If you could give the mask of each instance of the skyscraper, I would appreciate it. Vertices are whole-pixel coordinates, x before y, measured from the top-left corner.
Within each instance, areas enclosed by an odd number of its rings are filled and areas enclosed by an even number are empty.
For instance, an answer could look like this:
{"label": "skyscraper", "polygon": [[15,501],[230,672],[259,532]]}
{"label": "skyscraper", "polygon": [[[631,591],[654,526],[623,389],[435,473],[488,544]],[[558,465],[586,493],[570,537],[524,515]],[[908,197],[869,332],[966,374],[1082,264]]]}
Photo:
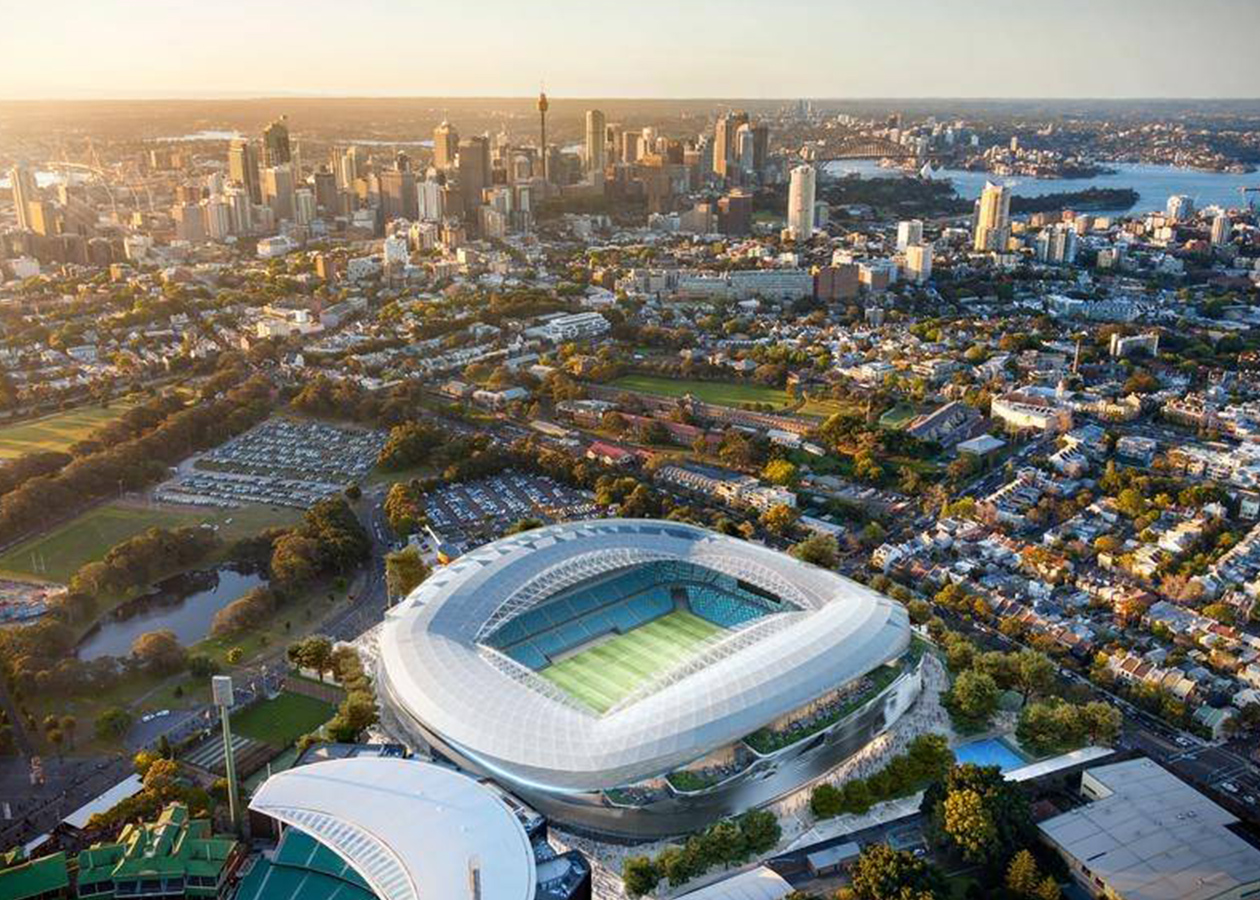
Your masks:
{"label": "skyscraper", "polygon": [[18,165],[11,168],[10,173],[10,181],[13,200],[16,210],[19,227],[25,230],[33,230],[29,208],[29,204],[39,199],[38,187],[33,173],[27,167]]}
{"label": "skyscraper", "polygon": [[931,274],[932,268],[933,245],[929,243],[925,244],[916,242],[907,246],[905,250],[905,260],[907,273],[912,280],[919,283],[927,281]]}
{"label": "skyscraper", "polygon": [[232,181],[244,187],[252,203],[262,203],[261,197],[257,155],[252,145],[247,140],[239,139],[231,142],[229,150],[229,174]]}
{"label": "skyscraper", "polygon": [[408,170],[395,169],[381,172],[379,178],[382,211],[386,222],[395,219],[401,218],[413,221],[417,219],[417,203],[416,184],[414,174]]}
{"label": "skyscraper", "polygon": [[621,152],[622,162],[627,163],[632,163],[636,162],[640,154],[640,146],[641,134],[638,132],[627,131],[622,133],[622,148]]}
{"label": "skyscraper", "polygon": [[1213,245],[1222,245],[1228,243],[1231,236],[1232,224],[1228,215],[1222,212],[1216,215],[1212,220],[1210,238]]}
{"label": "skyscraper", "polygon": [[736,134],[740,126],[748,123],[748,115],[744,111],[735,113],[727,113],[718,119],[715,129],[714,151],[713,164],[715,174],[724,178],[728,176],[728,169],[736,161]]}
{"label": "skyscraper", "polygon": [[1186,221],[1193,217],[1195,209],[1193,198],[1187,195],[1173,195],[1168,198],[1166,206],[1166,216],[1176,222]]}
{"label": "skyscraper", "polygon": [[545,181],[551,181],[551,170],[548,149],[546,122],[546,117],[549,105],[545,92],[540,92],[537,105],[540,117],[540,150],[543,162],[543,176]]}
{"label": "skyscraper", "polygon": [[602,173],[606,165],[606,120],[603,112],[599,110],[588,110],[586,114],[585,129],[586,165],[588,173],[593,172],[598,172]]}
{"label": "skyscraper", "polygon": [[483,136],[475,136],[459,141],[458,174],[460,191],[466,223],[475,228],[478,217],[477,208],[482,204],[482,191],[490,182],[490,152],[488,139]]}
{"label": "skyscraper", "polygon": [[[816,173],[812,166],[800,165],[791,169],[787,213],[788,229],[794,240],[809,240],[814,228],[816,182]],[[719,158],[715,150],[715,163]]]}
{"label": "skyscraper", "polygon": [[987,182],[979,200],[973,247],[977,251],[1005,251],[1009,238],[1009,227],[1010,187]]}
{"label": "skyscraper", "polygon": [[326,166],[322,166],[313,175],[311,180],[314,188],[314,196],[317,208],[322,208],[325,214],[330,218],[336,215],[339,211],[336,180],[335,176]]}
{"label": "skyscraper", "polygon": [[434,166],[440,171],[447,171],[454,168],[459,147],[459,135],[456,129],[448,121],[444,120],[434,130]]}
{"label": "skyscraper", "polygon": [[910,246],[922,243],[923,227],[922,220],[915,220],[899,221],[896,247],[898,251],[904,251]]}
{"label": "skyscraper", "polygon": [[262,163],[264,167],[269,168],[285,164],[289,164],[292,160],[287,117],[282,115],[279,119],[272,122],[263,130],[263,148]]}
{"label": "skyscraper", "polygon": [[262,184],[263,202],[271,208],[277,221],[294,218],[294,193],[295,187],[291,169],[287,163],[266,168],[262,172]]}

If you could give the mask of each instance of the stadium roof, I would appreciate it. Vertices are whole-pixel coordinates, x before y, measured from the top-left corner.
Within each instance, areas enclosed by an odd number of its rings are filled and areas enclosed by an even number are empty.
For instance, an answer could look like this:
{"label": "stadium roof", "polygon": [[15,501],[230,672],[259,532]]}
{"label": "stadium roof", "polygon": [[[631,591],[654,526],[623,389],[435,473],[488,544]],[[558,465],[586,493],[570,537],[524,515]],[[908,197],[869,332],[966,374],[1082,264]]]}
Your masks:
{"label": "stadium roof", "polygon": [[250,808],[298,828],[317,839],[348,863],[382,900],[418,900],[468,896],[472,868],[478,869],[482,896],[499,900],[532,900],[537,880],[533,849],[524,828],[511,810],[493,793],[470,778],[438,765],[394,758],[359,757],[315,763],[282,772],[265,781],[252,798]]}
{"label": "stadium roof", "polygon": [[[733,741],[900,655],[909,644],[909,624],[903,607],[861,585],[768,548],[674,521],[612,519],[559,524],[515,535],[478,548],[433,575],[389,613],[381,638],[382,684],[388,697],[444,740],[495,773],[540,788],[567,791],[596,790],[629,784],[664,773]],[[731,632],[711,647],[600,717],[529,669],[478,643],[489,631],[565,588],[616,570],[661,560],[683,560],[745,580],[789,602],[794,609],[759,618]]]}
{"label": "stadium roof", "polygon": [[684,895],[680,900],[780,900],[792,892],[792,885],[767,866],[762,866],[722,880]]}

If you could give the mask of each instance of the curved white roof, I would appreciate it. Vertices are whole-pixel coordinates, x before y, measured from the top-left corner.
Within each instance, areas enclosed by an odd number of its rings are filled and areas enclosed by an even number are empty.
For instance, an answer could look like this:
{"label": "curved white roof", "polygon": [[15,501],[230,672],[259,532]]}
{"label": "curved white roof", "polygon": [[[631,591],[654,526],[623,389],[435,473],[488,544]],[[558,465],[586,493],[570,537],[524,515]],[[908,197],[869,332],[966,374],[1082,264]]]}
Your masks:
{"label": "curved white roof", "polygon": [[433,764],[404,759],[364,757],[318,762],[273,775],[256,792],[249,807],[307,832],[338,854],[366,880],[381,900],[435,900],[470,896],[470,869],[475,865],[479,871],[483,897],[507,900],[532,900],[536,887],[535,859],[525,829],[512,811],[496,795],[467,776]]}
{"label": "curved white roof", "polygon": [[[765,547],[678,522],[611,519],[560,524],[511,536],[476,549],[435,573],[389,613],[381,638],[381,675],[390,696],[425,726],[496,774],[539,788],[571,792],[610,788],[661,775],[723,746],[901,654],[909,643],[909,623],[903,607],[859,584]],[[491,628],[562,589],[606,571],[652,560],[684,560],[741,578],[790,602],[797,609],[766,616],[728,634],[722,642],[599,717],[524,667],[477,643]]]}

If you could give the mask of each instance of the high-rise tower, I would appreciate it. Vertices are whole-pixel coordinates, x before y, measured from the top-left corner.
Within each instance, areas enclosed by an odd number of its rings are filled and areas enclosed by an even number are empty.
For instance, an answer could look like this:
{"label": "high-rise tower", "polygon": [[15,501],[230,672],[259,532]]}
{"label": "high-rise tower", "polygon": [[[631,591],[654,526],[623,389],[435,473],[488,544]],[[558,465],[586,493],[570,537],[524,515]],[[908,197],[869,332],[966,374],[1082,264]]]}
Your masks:
{"label": "high-rise tower", "polygon": [[586,166],[588,172],[603,172],[606,164],[606,121],[603,111],[593,109],[586,112],[585,144],[586,150]]}
{"label": "high-rise tower", "polygon": [[544,180],[550,182],[551,176],[548,154],[546,123],[546,117],[549,105],[545,92],[540,91],[537,106],[540,116],[540,151],[543,163],[543,172]]}

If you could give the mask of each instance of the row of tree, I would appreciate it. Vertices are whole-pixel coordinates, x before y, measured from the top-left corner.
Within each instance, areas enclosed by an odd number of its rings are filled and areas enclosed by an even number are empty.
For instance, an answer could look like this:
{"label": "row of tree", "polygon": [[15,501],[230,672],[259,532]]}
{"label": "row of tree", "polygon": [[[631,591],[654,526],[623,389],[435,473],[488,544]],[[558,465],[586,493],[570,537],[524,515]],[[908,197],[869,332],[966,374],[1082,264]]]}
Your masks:
{"label": "row of tree", "polygon": [[54,473],[31,478],[0,498],[0,544],[12,541],[37,528],[47,526],[89,503],[122,491],[142,488],[166,476],[168,466],[194,452],[215,445],[263,420],[270,410],[270,383],[257,377],[226,394],[223,398],[178,411],[149,433],[79,458]]}
{"label": "row of tree", "polygon": [[825,819],[848,813],[864,814],[872,804],[913,794],[930,782],[942,779],[955,761],[945,736],[937,734],[926,734],[915,738],[905,752],[895,757],[884,767],[865,779],[854,778],[837,785],[822,783],[813,789],[810,800],[811,810],[819,818]]}
{"label": "row of tree", "polygon": [[767,852],[778,844],[782,831],[775,816],[768,811],[752,810],[734,819],[724,820],[688,838],[683,844],[667,846],[654,857],[642,855],[629,857],[623,862],[622,875],[627,893],[634,898],[650,892],[664,879],[672,886],[681,885],[719,865],[728,866],[742,863],[751,858]]}

